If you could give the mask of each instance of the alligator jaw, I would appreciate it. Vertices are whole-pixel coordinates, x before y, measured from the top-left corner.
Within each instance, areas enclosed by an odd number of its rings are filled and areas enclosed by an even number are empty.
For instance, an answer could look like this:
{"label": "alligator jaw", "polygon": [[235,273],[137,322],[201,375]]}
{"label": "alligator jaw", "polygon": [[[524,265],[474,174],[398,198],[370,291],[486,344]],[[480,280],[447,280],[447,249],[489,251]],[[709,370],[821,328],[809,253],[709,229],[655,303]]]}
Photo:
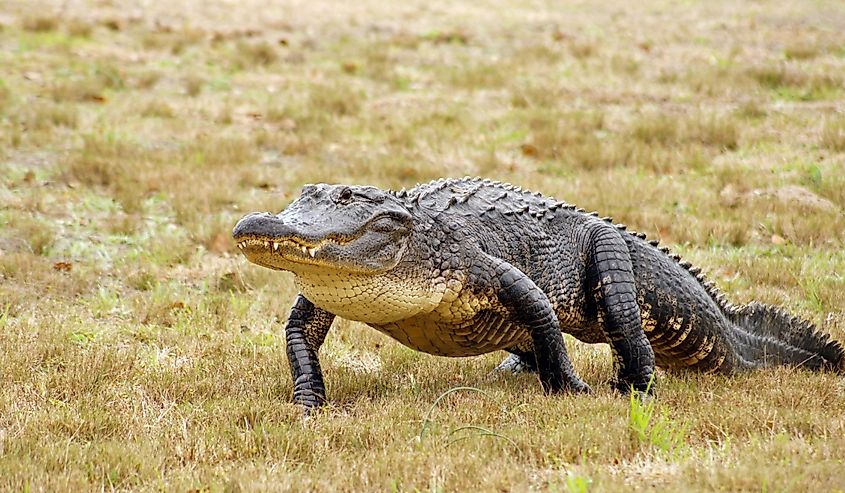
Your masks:
{"label": "alligator jaw", "polygon": [[240,238],[237,242],[238,248],[249,258],[253,256],[261,256],[264,264],[268,260],[277,259],[282,262],[291,262],[303,264],[326,266],[327,262],[321,261],[320,253],[327,244],[342,245],[347,242],[337,239],[324,239],[317,243],[306,243],[298,239],[286,238],[278,238],[272,239],[256,237]]}
{"label": "alligator jaw", "polygon": [[322,245],[310,247],[300,243],[285,239],[278,240],[264,240],[251,238],[239,241],[237,244],[240,249],[244,250],[248,247],[255,247],[262,248],[269,250],[277,251],[281,248],[299,250],[304,254],[308,254],[313,258]]}

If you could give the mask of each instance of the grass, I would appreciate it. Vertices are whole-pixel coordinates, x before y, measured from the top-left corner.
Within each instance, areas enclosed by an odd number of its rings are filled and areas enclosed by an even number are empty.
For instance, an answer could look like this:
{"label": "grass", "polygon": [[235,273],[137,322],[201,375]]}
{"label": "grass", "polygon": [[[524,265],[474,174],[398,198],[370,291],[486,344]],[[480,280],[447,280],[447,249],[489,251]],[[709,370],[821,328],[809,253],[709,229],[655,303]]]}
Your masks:
{"label": "grass", "polygon": [[605,214],[668,245],[704,270],[736,302],[779,303],[845,341],[845,172],[845,126],[841,109],[845,37],[832,23],[830,2],[657,2],[633,9],[623,2],[524,6],[511,0],[480,5],[471,2],[272,5],[202,2],[151,3],[142,12],[116,1],[61,6],[39,0],[9,4],[0,20],[0,108],[0,481],[1,490],[274,491],[614,491],[645,488],[667,491],[842,491],[845,448],[845,386],[837,376],[781,369],[731,377],[658,373],[656,400],[623,399],[609,390],[613,370],[608,349],[567,340],[575,366],[597,392],[589,397],[546,397],[533,376],[489,376],[502,354],[455,360],[418,354],[359,324],[339,320],[320,354],[332,405],[305,420],[293,404],[282,327],[295,293],[291,277],[247,264],[230,240],[231,226],[247,211],[282,209],[306,182],[349,182],[399,188],[442,176],[482,175],[518,184]]}
{"label": "grass", "polygon": [[[686,430],[684,425],[679,425],[669,418],[665,410],[659,410],[654,399],[645,397],[640,392],[631,392],[630,397],[629,426],[638,441],[647,446],[653,447],[663,454],[680,454],[684,451]],[[646,394],[653,384],[653,377],[647,388]]]}
{"label": "grass", "polygon": [[841,117],[836,118],[831,118],[825,121],[822,131],[821,140],[820,144],[824,147],[836,152],[841,152],[845,151],[845,118]]}

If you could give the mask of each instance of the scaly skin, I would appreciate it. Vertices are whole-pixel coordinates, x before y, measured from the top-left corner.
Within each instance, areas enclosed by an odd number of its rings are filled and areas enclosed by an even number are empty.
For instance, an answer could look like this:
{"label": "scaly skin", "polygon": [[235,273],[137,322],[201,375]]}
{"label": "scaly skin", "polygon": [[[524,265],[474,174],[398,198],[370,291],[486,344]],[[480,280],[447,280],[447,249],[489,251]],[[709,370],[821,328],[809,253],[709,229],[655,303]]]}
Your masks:
{"label": "scaly skin", "polygon": [[546,392],[589,392],[589,387],[577,376],[566,353],[562,331],[588,343],[609,343],[616,367],[615,389],[647,391],[656,364],[666,368],[729,373],[777,364],[844,371],[843,348],[802,321],[766,305],[731,306],[693,267],[638,234],[567,204],[505,184],[473,178],[434,181],[402,192],[383,191],[369,186],[306,185],[301,197],[280,214],[254,213],[242,218],[232,233],[248,260],[266,267],[293,272],[300,291],[286,329],[295,401],[311,409],[325,402],[325,391],[317,354],[335,316],[363,322],[414,349],[442,356],[470,356],[503,349],[512,353],[498,368],[511,371],[536,371]]}

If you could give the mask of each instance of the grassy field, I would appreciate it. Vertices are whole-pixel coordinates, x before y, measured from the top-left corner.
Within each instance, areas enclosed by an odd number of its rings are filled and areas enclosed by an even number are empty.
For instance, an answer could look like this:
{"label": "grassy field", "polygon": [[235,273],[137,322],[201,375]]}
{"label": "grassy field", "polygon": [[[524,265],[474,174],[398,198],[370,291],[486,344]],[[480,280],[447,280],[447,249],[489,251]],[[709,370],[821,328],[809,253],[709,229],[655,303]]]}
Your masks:
{"label": "grassy field", "polygon": [[575,365],[597,394],[585,397],[545,397],[534,376],[489,376],[502,354],[464,359],[439,358],[414,352],[361,325],[338,320],[321,353],[331,406],[307,420],[294,405],[281,328],[295,293],[291,277],[247,264],[230,239],[231,226],[247,211],[282,209],[306,182],[349,182],[399,188],[442,176],[481,175],[518,184],[611,216],[668,244],[705,270],[735,303],[757,300],[783,305],[845,341],[845,3],[832,1],[689,1],[519,2],[515,0],[376,2],[175,0],[7,1],[0,2],[0,490],[376,491],[843,491],[845,487],[845,382],[838,376],[783,369],[735,377],[658,374],[658,398],[645,406],[610,393],[612,369],[607,347],[568,342]]}

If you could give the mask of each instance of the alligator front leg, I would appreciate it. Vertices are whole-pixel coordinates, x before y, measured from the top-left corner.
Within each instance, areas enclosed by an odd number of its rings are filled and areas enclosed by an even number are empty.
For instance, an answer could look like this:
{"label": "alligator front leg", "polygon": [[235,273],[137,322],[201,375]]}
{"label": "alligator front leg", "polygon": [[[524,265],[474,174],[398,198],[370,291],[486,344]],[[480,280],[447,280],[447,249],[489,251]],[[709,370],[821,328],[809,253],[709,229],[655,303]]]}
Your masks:
{"label": "alligator front leg", "polygon": [[624,393],[630,392],[632,388],[637,391],[651,390],[650,381],[653,376],[655,365],[655,358],[653,350],[642,328],[632,264],[627,244],[615,227],[603,223],[596,226],[589,235],[587,289],[592,295],[615,359],[617,374],[613,387]]}
{"label": "alligator front leg", "polygon": [[334,315],[315,306],[301,294],[298,294],[292,310],[286,328],[287,353],[291,369],[293,381],[293,399],[295,403],[303,405],[308,410],[321,406],[326,400],[326,393],[318,357],[318,352],[334,319]]}
{"label": "alligator front leg", "polygon": [[547,296],[528,276],[506,261],[495,259],[493,276],[499,301],[514,321],[527,328],[531,336],[535,355],[536,366],[544,391],[550,393],[565,391],[582,392],[589,392],[591,388],[577,376],[569,359],[556,315]]}

